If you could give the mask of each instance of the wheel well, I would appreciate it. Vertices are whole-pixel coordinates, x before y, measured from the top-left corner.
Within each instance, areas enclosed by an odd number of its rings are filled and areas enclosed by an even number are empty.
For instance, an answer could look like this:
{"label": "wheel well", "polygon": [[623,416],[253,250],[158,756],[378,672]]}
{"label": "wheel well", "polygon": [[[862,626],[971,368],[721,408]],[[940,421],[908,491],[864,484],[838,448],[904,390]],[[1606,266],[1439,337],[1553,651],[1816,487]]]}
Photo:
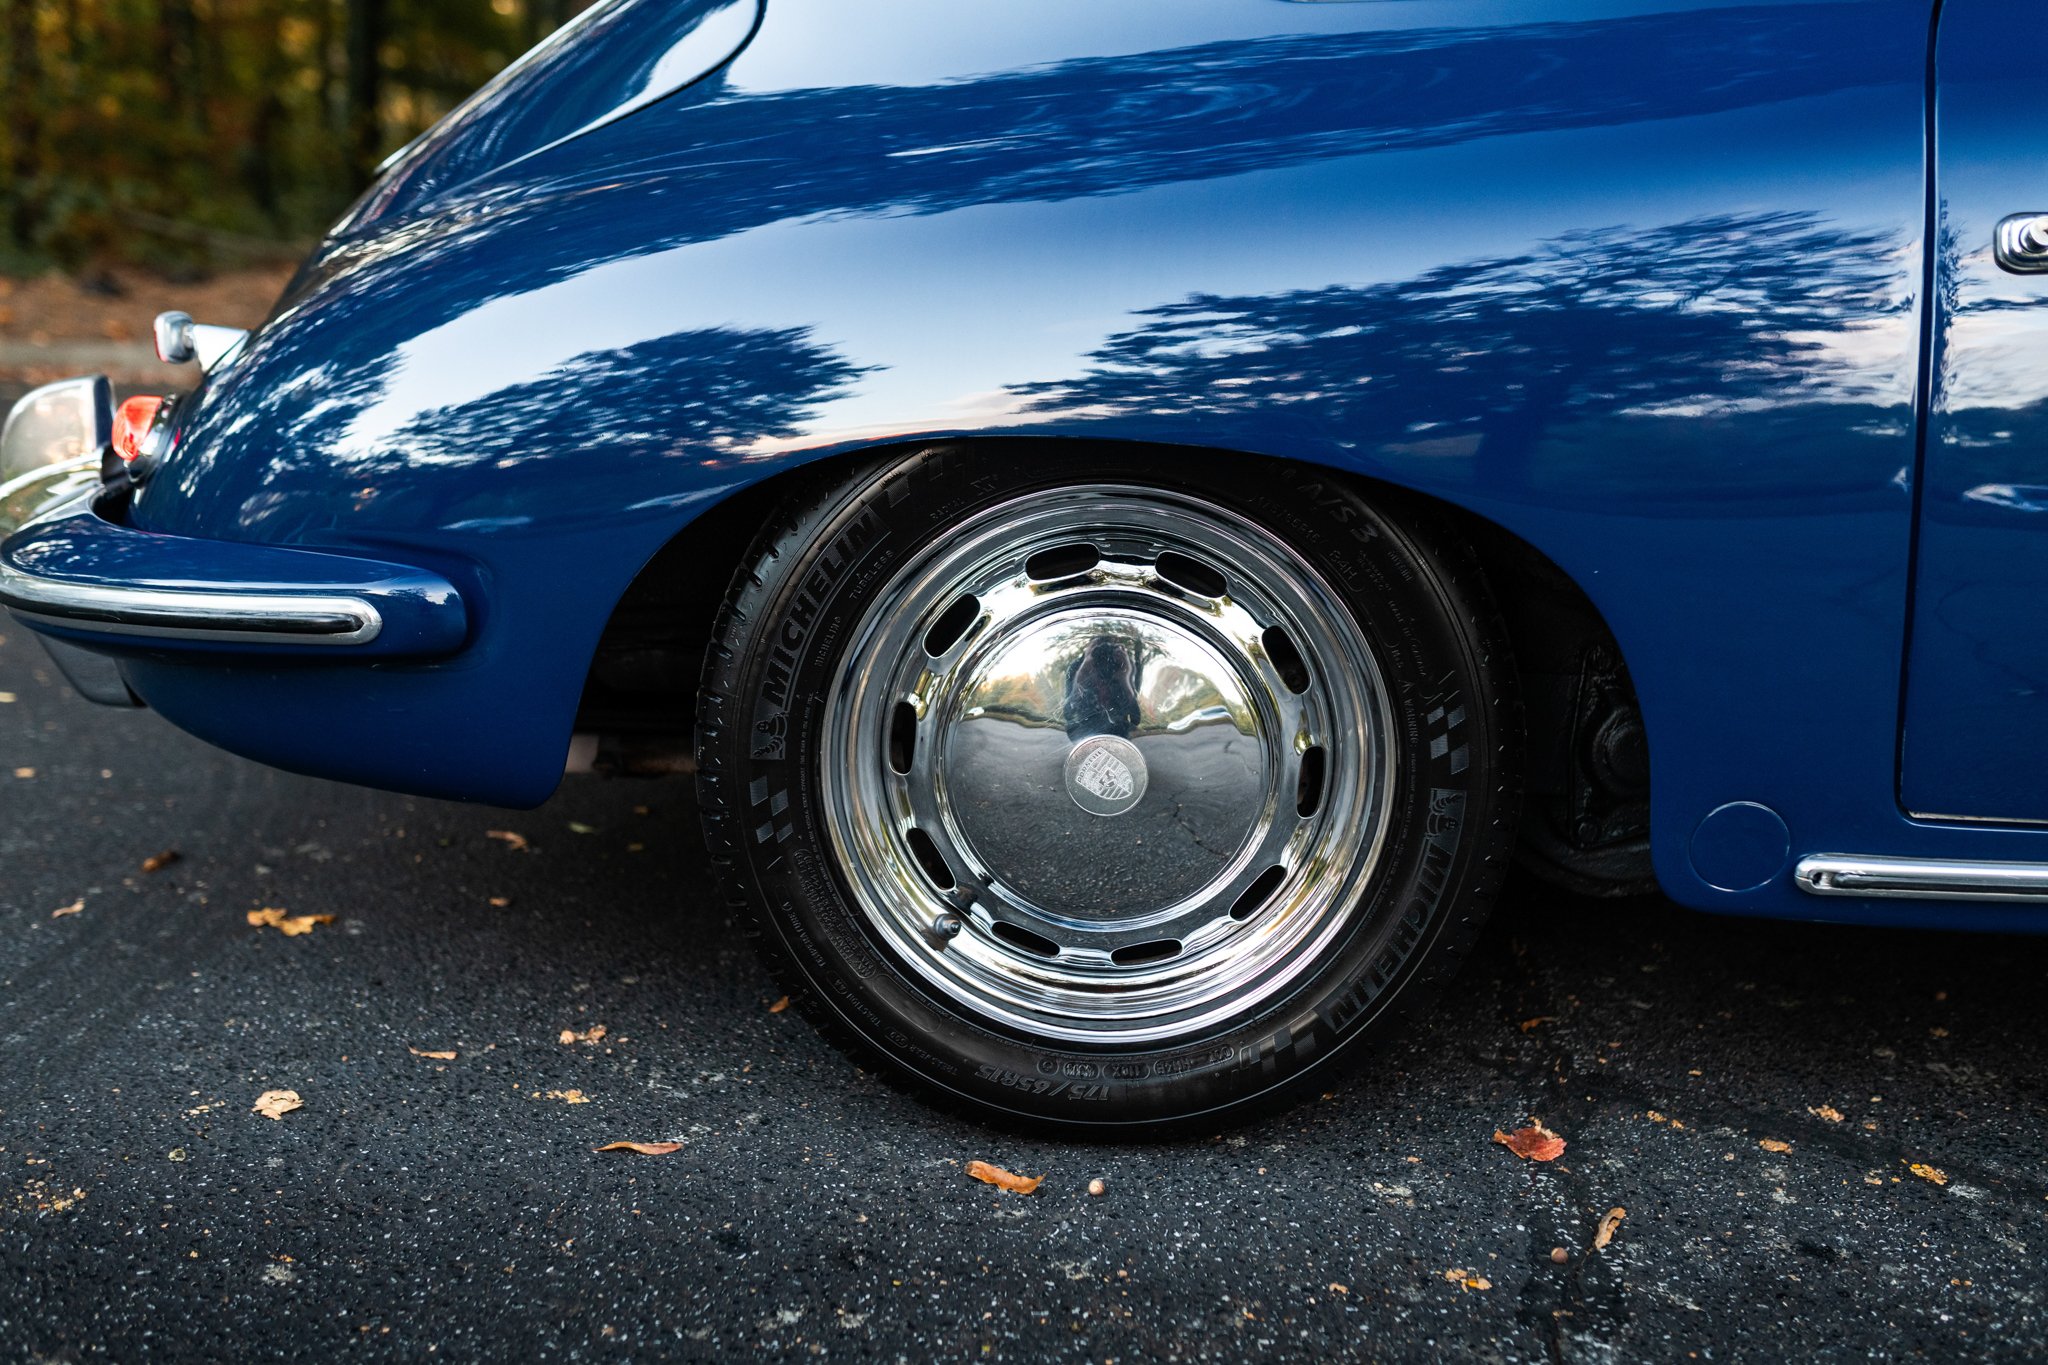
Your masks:
{"label": "wheel well", "polygon": [[[1527,794],[1521,862],[1536,873],[1577,891],[1611,895],[1644,892],[1654,887],[1648,856],[1648,762],[1641,717],[1620,649],[1600,613],[1574,581],[1541,552],[1500,525],[1441,499],[1361,478],[1359,484],[1387,490],[1392,501],[1445,521],[1474,549],[1507,626],[1526,702]],[[694,519],[645,564],[617,605],[595,652],[576,727],[608,738],[600,768],[672,771],[693,730],[694,690],[715,615],[759,528],[806,481],[841,473],[852,460],[875,458],[872,451],[787,470],[740,491]]]}
{"label": "wheel well", "polygon": [[1512,532],[1460,507],[1429,499],[1473,547],[1507,626],[1525,705],[1525,801],[1517,859],[1530,872],[1576,893],[1606,896],[1646,894],[1656,887],[1649,846],[1649,763],[1647,734],[1623,653],[1601,613],[1574,580],[1539,550]]}

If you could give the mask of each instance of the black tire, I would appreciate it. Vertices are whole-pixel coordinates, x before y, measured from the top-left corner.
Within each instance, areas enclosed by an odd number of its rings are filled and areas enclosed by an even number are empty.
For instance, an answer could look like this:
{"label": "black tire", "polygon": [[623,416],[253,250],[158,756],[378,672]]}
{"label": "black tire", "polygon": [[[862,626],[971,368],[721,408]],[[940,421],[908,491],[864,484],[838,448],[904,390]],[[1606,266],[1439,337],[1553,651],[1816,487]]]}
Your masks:
{"label": "black tire", "polygon": [[[1519,804],[1519,705],[1504,630],[1471,553],[1424,507],[1394,490],[1366,489],[1324,470],[1256,457],[1120,446],[1005,441],[935,446],[810,481],[759,536],[720,613],[707,654],[698,712],[699,797],[710,850],[730,896],[752,908],[763,953],[792,998],[840,1046],[933,1095],[998,1119],[1077,1127],[1236,1119],[1332,1081],[1331,1069],[1429,1002],[1471,949],[1509,862]],[[1186,1035],[1136,1046],[1091,1046],[1045,1038],[973,1013],[911,970],[858,903],[833,848],[818,757],[825,708],[849,640],[876,595],[944,529],[1020,495],[1108,481],[1196,496],[1268,530],[1316,570],[1355,619],[1383,676],[1392,710],[1392,774],[1377,862],[1342,926],[1282,993]]]}

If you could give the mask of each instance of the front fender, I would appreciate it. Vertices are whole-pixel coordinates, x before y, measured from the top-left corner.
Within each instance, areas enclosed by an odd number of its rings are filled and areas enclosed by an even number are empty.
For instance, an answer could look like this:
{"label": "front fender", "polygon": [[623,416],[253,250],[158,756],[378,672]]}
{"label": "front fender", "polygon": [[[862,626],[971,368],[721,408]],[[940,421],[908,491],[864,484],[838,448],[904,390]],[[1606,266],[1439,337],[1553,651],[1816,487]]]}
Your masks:
{"label": "front fender", "polygon": [[181,445],[134,504],[138,526],[419,563],[458,585],[474,613],[469,646],[451,661],[322,682],[324,701],[371,704],[328,748],[279,737],[260,681],[137,676],[137,690],[191,727],[232,728],[203,710],[216,683],[264,718],[237,723],[230,747],[389,786],[525,801],[551,788],[604,615],[652,554],[728,493],[830,453],[959,432],[1194,444],[1298,458],[1417,489],[1502,524],[1563,567],[1601,611],[1626,655],[1650,729],[1659,877],[1694,903],[1800,909],[1785,868],[1729,893],[1696,874],[1688,840],[1710,810],[1747,800],[1781,812],[1800,846],[1891,847],[1897,687],[1908,558],[1924,220],[1925,0],[1672,0],[1648,12],[1585,0],[1306,5],[1264,0],[1047,0],[1007,18],[926,1],[772,0],[754,41],[715,79],[435,201],[432,213],[327,245],[245,356],[190,403]]}

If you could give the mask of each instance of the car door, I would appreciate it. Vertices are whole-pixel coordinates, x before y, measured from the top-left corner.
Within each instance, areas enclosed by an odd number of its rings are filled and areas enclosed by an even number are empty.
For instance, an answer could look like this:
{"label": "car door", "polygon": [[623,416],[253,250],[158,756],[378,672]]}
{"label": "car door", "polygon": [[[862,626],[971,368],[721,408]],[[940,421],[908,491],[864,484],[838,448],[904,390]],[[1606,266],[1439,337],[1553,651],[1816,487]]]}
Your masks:
{"label": "car door", "polygon": [[[1934,281],[1929,375],[1931,399],[1919,497],[1919,531],[1901,758],[1901,796],[1906,809],[1916,815],[2007,822],[2048,822],[2048,452],[2048,141],[2033,114],[2048,94],[2048,57],[2015,29],[2016,8],[2003,0],[1946,0],[1936,43]],[[2026,232],[2033,215],[2043,215],[2038,244]]]}

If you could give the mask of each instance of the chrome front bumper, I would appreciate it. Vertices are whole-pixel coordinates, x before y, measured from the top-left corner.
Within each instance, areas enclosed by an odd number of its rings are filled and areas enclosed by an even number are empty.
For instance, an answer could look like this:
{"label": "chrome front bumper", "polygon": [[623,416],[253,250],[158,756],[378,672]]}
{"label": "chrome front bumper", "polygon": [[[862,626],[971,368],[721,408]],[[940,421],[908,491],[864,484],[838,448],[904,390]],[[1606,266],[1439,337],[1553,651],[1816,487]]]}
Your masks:
{"label": "chrome front bumper", "polygon": [[[166,585],[98,580],[34,571],[17,566],[23,557],[32,562],[59,537],[35,534],[42,527],[31,525],[18,551],[13,539],[0,549],[0,602],[27,624],[58,630],[88,630],[98,635],[259,644],[367,645],[384,631],[384,615],[370,597],[221,588],[194,592]],[[96,489],[45,512],[54,530],[91,515]],[[73,534],[62,548],[74,551],[79,542],[89,550],[93,540]]]}
{"label": "chrome front bumper", "polygon": [[0,544],[0,602],[26,624],[50,636],[104,649],[132,645],[217,652],[224,647],[264,653],[324,653],[340,649],[377,657],[446,655],[461,647],[468,630],[462,597],[446,579],[411,567],[319,551],[188,538],[141,531],[102,514],[106,500],[96,486],[47,506]]}
{"label": "chrome front bumper", "polygon": [[49,639],[116,655],[124,649],[328,653],[419,657],[453,653],[467,638],[468,618],[460,593],[444,578],[409,566],[318,551],[155,534],[123,524],[125,478],[103,486],[100,467],[110,394],[103,378],[45,386],[17,404],[0,439],[0,465],[17,472],[0,486],[0,603]]}

